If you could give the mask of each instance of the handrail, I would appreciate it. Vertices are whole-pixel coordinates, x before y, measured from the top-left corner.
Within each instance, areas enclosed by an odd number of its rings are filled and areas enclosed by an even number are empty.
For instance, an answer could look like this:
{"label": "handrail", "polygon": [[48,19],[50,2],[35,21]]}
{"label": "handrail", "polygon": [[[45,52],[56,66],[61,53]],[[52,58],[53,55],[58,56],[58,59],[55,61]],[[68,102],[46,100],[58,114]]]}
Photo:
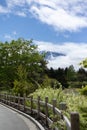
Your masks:
{"label": "handrail", "polygon": [[[30,115],[36,114],[37,119],[41,118],[40,117],[44,118],[45,125],[48,125],[48,127],[54,123],[58,121],[58,120],[55,116],[55,115],[59,117],[60,117],[60,119],[64,120],[66,124],[67,130],[79,130],[79,114],[74,112],[74,113],[71,114],[71,121],[69,121],[69,119],[64,115],[63,115],[62,111],[57,108],[56,105],[56,101],[54,98],[53,103],[53,104],[48,103],[48,97],[45,98],[45,101],[42,101],[39,96],[37,99],[33,99],[32,95],[30,98],[29,96],[29,98],[24,95],[24,97],[20,97],[20,95],[17,96],[9,94],[8,96],[8,94],[4,94],[0,93],[0,101],[15,108],[28,114],[32,114]],[[53,113],[53,117],[50,117],[50,112]],[[74,124],[77,127],[75,128],[74,129]],[[56,125],[54,129],[56,130]],[[77,121],[78,119],[78,123]]]}

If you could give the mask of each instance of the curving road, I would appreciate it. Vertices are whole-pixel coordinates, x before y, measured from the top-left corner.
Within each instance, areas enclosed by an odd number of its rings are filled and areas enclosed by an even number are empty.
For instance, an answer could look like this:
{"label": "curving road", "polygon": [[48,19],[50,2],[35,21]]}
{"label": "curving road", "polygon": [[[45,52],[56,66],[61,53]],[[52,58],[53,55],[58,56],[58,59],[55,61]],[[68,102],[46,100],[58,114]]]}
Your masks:
{"label": "curving road", "polygon": [[39,130],[34,123],[31,122],[33,121],[31,121],[25,117],[21,115],[16,112],[15,112],[12,110],[8,108],[7,108],[4,106],[0,104],[0,130]]}

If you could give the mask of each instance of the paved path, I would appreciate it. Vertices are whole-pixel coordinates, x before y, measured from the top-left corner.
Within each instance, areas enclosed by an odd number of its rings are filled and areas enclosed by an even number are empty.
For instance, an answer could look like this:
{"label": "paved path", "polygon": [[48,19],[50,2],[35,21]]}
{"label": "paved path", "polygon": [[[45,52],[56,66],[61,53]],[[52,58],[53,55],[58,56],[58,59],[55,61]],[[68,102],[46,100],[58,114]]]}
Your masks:
{"label": "paved path", "polygon": [[28,119],[20,114],[19,114],[16,112],[15,112],[12,110],[8,108],[7,108],[4,106],[0,104],[0,130],[39,130],[34,123],[33,123]]}

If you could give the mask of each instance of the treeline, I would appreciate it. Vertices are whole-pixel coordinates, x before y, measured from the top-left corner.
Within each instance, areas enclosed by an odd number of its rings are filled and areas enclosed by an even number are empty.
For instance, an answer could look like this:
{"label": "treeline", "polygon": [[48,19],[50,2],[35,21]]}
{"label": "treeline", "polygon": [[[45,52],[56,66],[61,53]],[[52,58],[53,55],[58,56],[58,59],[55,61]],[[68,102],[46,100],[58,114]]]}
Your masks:
{"label": "treeline", "polygon": [[79,70],[75,71],[77,70],[75,70],[73,65],[70,66],[65,68],[66,69],[62,68],[55,69],[51,68],[46,70],[46,74],[51,78],[55,79],[61,83],[64,89],[65,88],[69,88],[67,87],[76,88],[81,88],[83,86],[87,85],[87,71],[83,68],[79,68]]}

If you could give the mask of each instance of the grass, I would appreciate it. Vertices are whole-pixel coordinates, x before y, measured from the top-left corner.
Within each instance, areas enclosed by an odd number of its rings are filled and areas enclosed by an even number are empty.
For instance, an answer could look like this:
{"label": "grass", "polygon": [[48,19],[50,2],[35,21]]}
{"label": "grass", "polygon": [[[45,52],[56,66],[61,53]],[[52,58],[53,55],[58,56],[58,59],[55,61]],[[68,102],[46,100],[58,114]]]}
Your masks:
{"label": "grass", "polygon": [[30,94],[33,95],[34,98],[37,98],[37,96],[40,96],[42,100],[45,100],[45,97],[48,97],[49,98],[49,102],[52,103],[52,100],[55,98],[57,101],[57,107],[59,107],[59,103],[62,102],[66,102],[67,106],[67,110],[65,112],[64,110],[64,115],[65,113],[68,117],[69,119],[70,112],[79,112],[80,118],[80,130],[87,130],[87,96],[81,95],[79,91],[80,90],[72,89],[66,89],[62,91],[62,89],[61,88],[57,89],[53,89],[49,87],[47,88],[41,88],[37,89],[34,93]]}

